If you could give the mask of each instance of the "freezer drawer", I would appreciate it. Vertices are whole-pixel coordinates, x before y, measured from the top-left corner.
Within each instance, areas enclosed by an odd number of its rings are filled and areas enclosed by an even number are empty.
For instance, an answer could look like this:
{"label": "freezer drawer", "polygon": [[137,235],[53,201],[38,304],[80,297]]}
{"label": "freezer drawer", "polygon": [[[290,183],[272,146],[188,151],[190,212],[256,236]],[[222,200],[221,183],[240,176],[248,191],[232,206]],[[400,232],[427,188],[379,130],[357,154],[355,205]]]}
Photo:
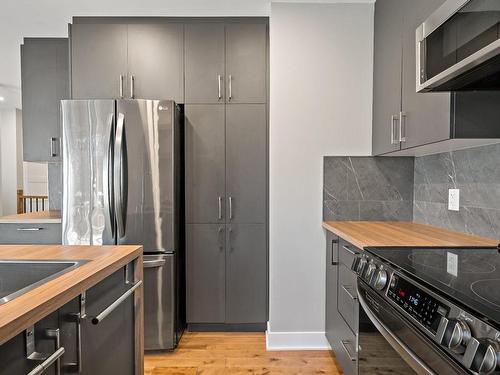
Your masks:
{"label": "freezer drawer", "polygon": [[175,292],[176,287],[175,282],[175,266],[176,258],[175,254],[164,254],[160,255],[144,255],[144,344],[145,350],[166,350],[173,349],[178,342],[175,323],[176,315]]}

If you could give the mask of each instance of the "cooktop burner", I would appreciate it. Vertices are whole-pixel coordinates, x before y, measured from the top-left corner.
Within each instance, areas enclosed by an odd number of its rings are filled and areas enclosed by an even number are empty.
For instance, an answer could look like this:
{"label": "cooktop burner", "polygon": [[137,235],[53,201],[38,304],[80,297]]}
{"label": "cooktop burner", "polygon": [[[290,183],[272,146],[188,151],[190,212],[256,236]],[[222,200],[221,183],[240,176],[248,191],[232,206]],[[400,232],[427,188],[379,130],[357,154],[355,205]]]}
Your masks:
{"label": "cooktop burner", "polygon": [[453,298],[473,312],[481,314],[485,318],[500,326],[500,252],[495,248],[368,248],[369,252],[399,268],[411,276],[415,277],[427,283],[437,291]]}

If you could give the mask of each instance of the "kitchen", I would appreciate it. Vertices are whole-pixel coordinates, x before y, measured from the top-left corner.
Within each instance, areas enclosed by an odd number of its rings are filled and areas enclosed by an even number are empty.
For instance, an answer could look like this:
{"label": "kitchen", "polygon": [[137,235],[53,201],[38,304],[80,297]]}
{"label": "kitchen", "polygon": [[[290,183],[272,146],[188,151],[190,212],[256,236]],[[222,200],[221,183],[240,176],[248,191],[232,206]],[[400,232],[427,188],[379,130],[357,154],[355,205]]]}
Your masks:
{"label": "kitchen", "polygon": [[[15,289],[1,291],[7,298],[0,306],[0,362],[7,373],[275,373],[495,373],[498,344],[495,288],[483,287],[483,280],[495,281],[499,232],[497,160],[499,156],[496,95],[498,9],[495,1],[452,1],[280,2],[215,2],[208,7],[194,2],[117,6],[111,2],[93,2],[85,7],[27,7],[11,1],[2,6],[6,63],[0,76],[2,207],[12,206],[23,180],[8,168],[31,161],[47,166],[47,208],[24,214],[3,208],[0,229],[3,286],[14,280]],[[428,328],[396,298],[421,296],[437,304]],[[2,152],[17,144],[17,161]],[[25,272],[35,276],[24,280],[11,276]],[[21,212],[34,204],[20,204]],[[15,295],[21,284],[29,288]],[[387,306],[387,315],[376,315]]]}

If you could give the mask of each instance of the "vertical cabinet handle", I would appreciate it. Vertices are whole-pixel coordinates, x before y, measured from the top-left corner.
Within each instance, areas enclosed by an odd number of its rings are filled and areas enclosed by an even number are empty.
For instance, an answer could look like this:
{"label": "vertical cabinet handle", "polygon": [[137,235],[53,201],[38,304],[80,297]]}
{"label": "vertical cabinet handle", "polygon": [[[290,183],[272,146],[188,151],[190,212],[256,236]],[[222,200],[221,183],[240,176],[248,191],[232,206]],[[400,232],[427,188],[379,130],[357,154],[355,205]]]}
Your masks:
{"label": "vertical cabinet handle", "polygon": [[232,98],[232,75],[229,75],[228,78],[228,100],[231,100]]}
{"label": "vertical cabinet handle", "polygon": [[221,220],[222,218],[222,197],[220,196],[218,196],[218,219]]}
{"label": "vertical cabinet handle", "polygon": [[391,144],[393,144],[394,145],[399,143],[399,139],[397,138],[396,137],[396,128],[398,125],[399,122],[400,124],[399,117],[396,115],[392,115],[391,118],[390,127],[391,125]]}
{"label": "vertical cabinet handle", "polygon": [[220,75],[218,75],[218,100],[221,100],[222,98],[222,76]]}
{"label": "vertical cabinet handle", "polygon": [[231,197],[229,197],[229,219],[232,220],[233,216],[233,198]]}
{"label": "vertical cabinet handle", "polygon": [[225,227],[219,227],[218,231],[219,247],[220,250],[223,250],[223,245],[222,236],[221,236],[223,232],[224,228]]}
{"label": "vertical cabinet handle", "polygon": [[124,97],[124,77],[125,76],[121,75],[119,77],[119,96],[122,100]]}
{"label": "vertical cabinet handle", "polygon": [[135,95],[135,79],[134,75],[130,75],[130,99],[134,99]]}
{"label": "vertical cabinet handle", "polygon": [[59,154],[59,145],[58,138],[54,137],[51,137],[50,140],[50,156],[53,157],[57,157]]}
{"label": "vertical cabinet handle", "polygon": [[406,112],[401,111],[399,116],[399,142],[406,142]]}

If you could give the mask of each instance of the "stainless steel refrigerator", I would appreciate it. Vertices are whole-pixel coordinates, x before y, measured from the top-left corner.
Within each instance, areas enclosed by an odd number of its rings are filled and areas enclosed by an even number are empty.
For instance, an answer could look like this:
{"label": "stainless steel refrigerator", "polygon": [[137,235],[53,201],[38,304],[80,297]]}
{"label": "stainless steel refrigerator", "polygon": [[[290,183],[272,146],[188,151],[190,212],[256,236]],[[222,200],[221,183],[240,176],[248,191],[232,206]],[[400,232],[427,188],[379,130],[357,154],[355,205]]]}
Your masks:
{"label": "stainless steel refrigerator", "polygon": [[181,299],[184,278],[182,270],[183,256],[180,247],[182,153],[181,148],[181,113],[178,105],[172,101],[148,100],[66,100],[61,102],[61,111],[63,131],[63,244],[78,245],[139,244],[144,247],[144,274],[145,350],[175,349],[183,329],[183,303]]}

